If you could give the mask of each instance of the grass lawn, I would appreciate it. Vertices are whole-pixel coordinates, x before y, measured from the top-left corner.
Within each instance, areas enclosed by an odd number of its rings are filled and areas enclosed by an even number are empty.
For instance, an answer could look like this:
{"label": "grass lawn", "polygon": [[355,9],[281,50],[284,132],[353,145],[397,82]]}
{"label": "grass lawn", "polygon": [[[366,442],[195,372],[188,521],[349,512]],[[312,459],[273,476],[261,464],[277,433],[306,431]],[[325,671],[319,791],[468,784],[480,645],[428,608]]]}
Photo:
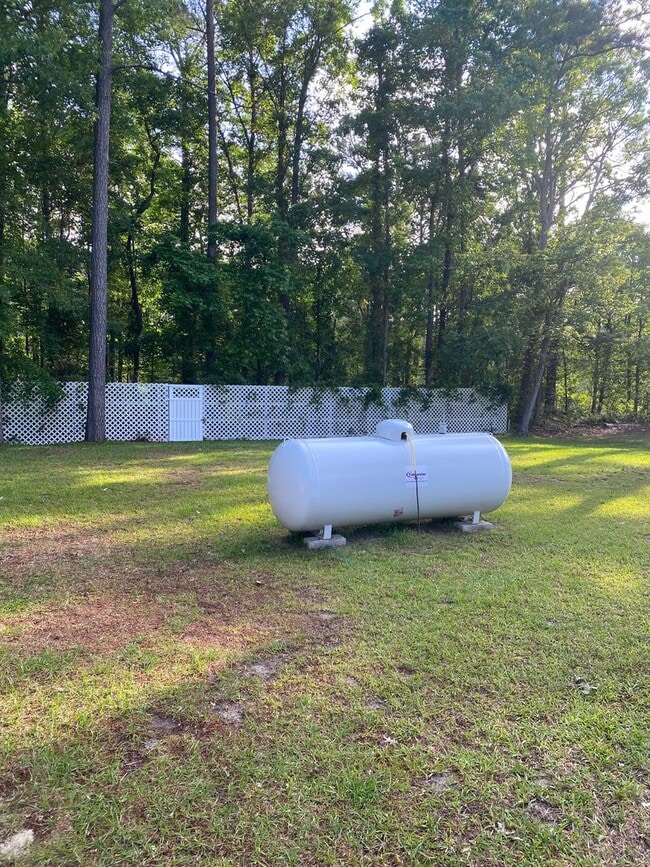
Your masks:
{"label": "grass lawn", "polygon": [[0,448],[0,846],[0,863],[18,832],[33,832],[19,864],[90,865],[592,865],[638,865],[650,859],[648,580],[650,557],[650,436],[582,440],[503,440],[515,468],[512,495],[493,515],[494,532],[470,536],[457,533],[447,524],[356,528],[343,549],[312,553],[275,523],[265,497],[265,472],[273,446],[258,443],[118,444]]}

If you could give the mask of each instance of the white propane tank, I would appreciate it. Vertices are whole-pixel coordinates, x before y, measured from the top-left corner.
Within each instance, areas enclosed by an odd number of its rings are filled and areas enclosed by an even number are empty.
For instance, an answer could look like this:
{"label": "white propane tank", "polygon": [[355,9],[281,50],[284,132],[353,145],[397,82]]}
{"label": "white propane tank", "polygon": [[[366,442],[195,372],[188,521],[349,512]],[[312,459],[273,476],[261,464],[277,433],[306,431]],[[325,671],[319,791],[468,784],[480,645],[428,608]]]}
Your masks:
{"label": "white propane tank", "polygon": [[411,423],[392,419],[378,423],[375,436],[286,440],[273,452],[268,471],[268,498],[275,517],[288,530],[297,532],[318,530],[333,525],[340,527],[374,523],[457,516],[494,510],[504,502],[510,490],[512,475],[510,461],[502,445],[489,433],[415,435]]}

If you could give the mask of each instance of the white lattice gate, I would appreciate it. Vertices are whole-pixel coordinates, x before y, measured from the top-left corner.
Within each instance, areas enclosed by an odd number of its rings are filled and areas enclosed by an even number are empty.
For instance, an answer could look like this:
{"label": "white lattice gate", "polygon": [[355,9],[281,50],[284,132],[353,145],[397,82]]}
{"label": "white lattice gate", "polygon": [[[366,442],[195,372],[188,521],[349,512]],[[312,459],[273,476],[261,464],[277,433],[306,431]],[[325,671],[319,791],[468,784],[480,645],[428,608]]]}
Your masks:
{"label": "white lattice gate", "polygon": [[204,439],[204,387],[197,385],[169,385],[169,441],[199,441]]}

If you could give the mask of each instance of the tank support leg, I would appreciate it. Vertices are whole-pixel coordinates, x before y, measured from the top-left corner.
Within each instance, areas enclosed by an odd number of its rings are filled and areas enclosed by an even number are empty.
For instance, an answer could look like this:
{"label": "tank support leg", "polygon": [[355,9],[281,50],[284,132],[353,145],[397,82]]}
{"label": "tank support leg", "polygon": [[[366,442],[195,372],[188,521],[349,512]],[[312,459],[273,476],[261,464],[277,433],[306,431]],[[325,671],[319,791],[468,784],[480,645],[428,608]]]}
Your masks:
{"label": "tank support leg", "polygon": [[477,510],[473,512],[472,516],[467,515],[464,520],[454,522],[454,527],[462,532],[469,533],[474,533],[492,529],[494,524],[480,519],[480,511]]}
{"label": "tank support leg", "polygon": [[341,547],[346,544],[346,539],[341,535],[332,533],[332,525],[325,525],[321,531],[312,536],[304,537],[304,542],[310,550],[317,550],[323,548],[330,548]]}

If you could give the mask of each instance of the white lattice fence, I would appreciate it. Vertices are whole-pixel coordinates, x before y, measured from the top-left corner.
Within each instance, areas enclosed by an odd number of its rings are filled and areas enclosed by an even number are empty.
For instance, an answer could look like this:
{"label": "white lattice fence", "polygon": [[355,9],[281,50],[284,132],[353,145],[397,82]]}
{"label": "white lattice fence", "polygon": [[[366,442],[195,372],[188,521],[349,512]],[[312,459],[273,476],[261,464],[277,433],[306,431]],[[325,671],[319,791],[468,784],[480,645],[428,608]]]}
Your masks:
{"label": "white lattice fence", "polygon": [[[450,396],[441,391],[421,391],[416,397],[397,388],[383,388],[379,399],[367,389],[344,388],[321,391],[310,389],[293,390],[283,386],[205,386],[203,438],[207,440],[233,439],[276,440],[292,437],[316,437],[372,434],[379,420],[391,417],[405,418],[412,423],[417,433],[432,433],[437,431],[441,421],[446,421],[450,432],[488,431],[503,433],[507,428],[507,406],[494,405],[471,389],[460,389]],[[169,389],[166,384],[108,383],[107,388],[106,417],[107,438],[111,440],[133,440],[166,441],[169,437]],[[87,383],[64,383],[64,399],[50,411],[42,402],[34,401],[28,406],[12,402],[5,406],[5,434],[7,439],[28,444],[48,444],[83,440],[87,397]]]}
{"label": "white lattice fence", "polygon": [[164,441],[168,440],[169,424],[168,386],[163,384],[127,383],[108,383],[106,389],[106,435],[109,440],[135,440]]}
{"label": "white lattice fence", "polygon": [[32,400],[28,406],[21,402],[5,403],[3,409],[4,432],[7,441],[14,441],[32,445],[70,442],[83,440],[87,399],[87,383],[61,383],[65,396],[50,410],[41,399]]}
{"label": "white lattice fence", "polygon": [[[87,399],[87,383],[60,383],[65,397],[50,410],[42,400],[35,400],[27,406],[20,402],[6,404],[4,408],[5,436],[7,440],[36,445],[80,441],[84,440]],[[106,435],[109,440],[135,440],[166,441],[168,437],[169,420],[168,411],[167,386],[162,384],[118,383],[108,383],[106,387]]]}

